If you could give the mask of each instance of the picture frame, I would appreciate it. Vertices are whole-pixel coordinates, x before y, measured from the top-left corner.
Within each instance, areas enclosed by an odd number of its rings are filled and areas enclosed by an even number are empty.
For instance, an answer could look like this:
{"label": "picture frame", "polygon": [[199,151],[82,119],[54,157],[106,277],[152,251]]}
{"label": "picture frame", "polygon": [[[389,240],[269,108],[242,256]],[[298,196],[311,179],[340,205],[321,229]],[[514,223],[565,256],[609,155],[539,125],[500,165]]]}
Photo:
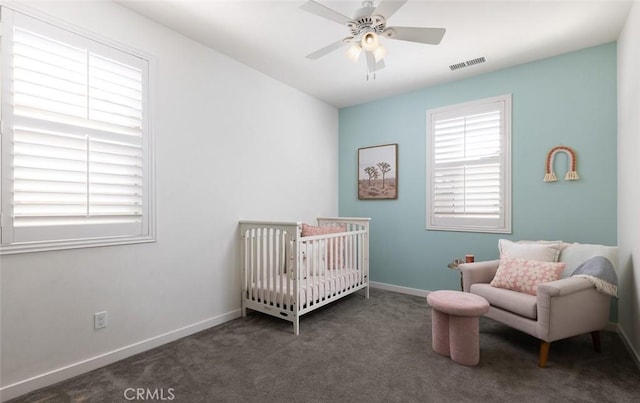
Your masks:
{"label": "picture frame", "polygon": [[357,175],[358,197],[359,200],[373,200],[398,199],[398,143],[390,144],[371,146],[358,149],[358,171]]}

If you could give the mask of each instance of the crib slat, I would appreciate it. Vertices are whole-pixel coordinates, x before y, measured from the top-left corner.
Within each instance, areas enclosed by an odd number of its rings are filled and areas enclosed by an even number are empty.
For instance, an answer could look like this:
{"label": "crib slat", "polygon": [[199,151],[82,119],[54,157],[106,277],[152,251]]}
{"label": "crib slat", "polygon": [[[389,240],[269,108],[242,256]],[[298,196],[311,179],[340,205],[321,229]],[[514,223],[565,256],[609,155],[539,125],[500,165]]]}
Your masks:
{"label": "crib slat", "polygon": [[273,235],[274,229],[268,229],[268,235],[266,240],[267,244],[267,251],[266,255],[267,263],[267,286],[268,290],[267,297],[267,303],[271,305],[274,303],[274,290],[275,284],[273,271],[274,267],[273,260]]}
{"label": "crib slat", "polygon": [[250,296],[250,300],[255,300],[255,288],[252,286],[256,281],[254,269],[255,267],[255,229],[251,229],[249,233],[249,243],[250,251],[249,260],[250,258],[248,271],[250,277],[249,282]]}
{"label": "crib slat", "polygon": [[292,279],[289,284],[290,288],[290,300],[292,308],[295,311],[299,305],[297,298],[299,292],[299,282],[301,266],[301,263],[299,259],[301,252],[301,245],[299,239],[299,234],[296,234],[296,236],[292,243],[293,249],[291,259],[295,263],[295,267],[292,270]]}
{"label": "crib slat", "polygon": [[255,268],[256,272],[256,278],[257,284],[262,285],[257,288],[257,298],[259,301],[263,301],[263,287],[264,281],[262,273],[262,235],[263,229],[257,229],[256,246],[256,264]]}
{"label": "crib slat", "polygon": [[277,250],[276,259],[276,271],[277,275],[276,277],[277,281],[276,288],[276,304],[282,307],[283,301],[283,286],[284,266],[281,262],[284,255],[282,235],[284,235],[278,229],[276,240],[276,252]]}

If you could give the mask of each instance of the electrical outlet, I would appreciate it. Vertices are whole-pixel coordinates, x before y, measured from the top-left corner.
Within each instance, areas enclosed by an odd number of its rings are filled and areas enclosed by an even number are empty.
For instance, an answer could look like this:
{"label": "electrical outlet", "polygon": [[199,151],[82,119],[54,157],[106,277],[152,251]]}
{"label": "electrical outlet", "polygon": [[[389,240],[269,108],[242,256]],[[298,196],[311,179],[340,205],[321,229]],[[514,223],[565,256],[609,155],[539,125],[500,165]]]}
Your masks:
{"label": "electrical outlet", "polygon": [[107,327],[107,311],[104,311],[100,312],[94,313],[94,329],[99,329]]}

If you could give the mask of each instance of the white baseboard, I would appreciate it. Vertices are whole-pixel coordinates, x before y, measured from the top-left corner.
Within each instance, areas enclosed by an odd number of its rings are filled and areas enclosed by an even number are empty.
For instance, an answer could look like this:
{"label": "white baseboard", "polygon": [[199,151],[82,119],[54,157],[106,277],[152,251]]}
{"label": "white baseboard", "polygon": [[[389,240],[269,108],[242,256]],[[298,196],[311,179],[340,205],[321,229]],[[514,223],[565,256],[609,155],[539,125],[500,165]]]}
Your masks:
{"label": "white baseboard", "polygon": [[41,374],[0,388],[0,401],[6,401],[30,392],[65,380],[99,368],[173,341],[224,323],[241,316],[241,311],[238,309],[233,311],[211,318],[159,335],[112,351]]}
{"label": "white baseboard", "polygon": [[380,289],[411,295],[423,297],[426,297],[431,291],[412,288],[383,283],[370,281],[369,283],[370,287]]}

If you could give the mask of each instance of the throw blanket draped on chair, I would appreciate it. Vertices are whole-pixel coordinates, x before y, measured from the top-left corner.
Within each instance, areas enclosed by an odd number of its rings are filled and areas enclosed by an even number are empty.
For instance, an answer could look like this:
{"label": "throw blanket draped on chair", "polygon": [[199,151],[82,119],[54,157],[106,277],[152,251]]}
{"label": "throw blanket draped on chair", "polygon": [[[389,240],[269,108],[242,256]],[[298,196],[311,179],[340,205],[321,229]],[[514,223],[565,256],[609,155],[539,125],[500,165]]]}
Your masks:
{"label": "throw blanket draped on chair", "polygon": [[612,296],[617,297],[617,276],[614,268],[611,262],[606,258],[602,256],[596,256],[589,259],[575,269],[570,276],[575,277],[581,277],[586,279],[593,283],[598,291]]}

